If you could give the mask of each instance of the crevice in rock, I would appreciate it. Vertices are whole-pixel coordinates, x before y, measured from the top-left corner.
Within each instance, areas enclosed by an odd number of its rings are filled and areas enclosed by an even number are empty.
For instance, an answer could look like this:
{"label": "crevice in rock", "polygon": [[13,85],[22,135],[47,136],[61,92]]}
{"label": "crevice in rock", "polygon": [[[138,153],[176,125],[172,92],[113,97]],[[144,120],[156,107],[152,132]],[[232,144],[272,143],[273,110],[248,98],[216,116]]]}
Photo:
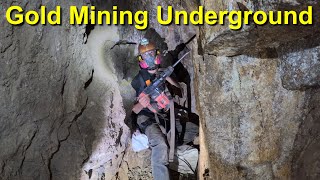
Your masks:
{"label": "crevice in rock", "polygon": [[[231,58],[236,57],[242,55],[241,53],[236,53],[231,55],[227,55],[225,56]],[[218,57],[218,55],[217,54],[209,53],[207,54],[210,55],[214,55],[212,56]]]}
{"label": "crevice in rock", "polygon": [[63,96],[65,88],[65,86],[67,81],[66,74],[64,74],[62,87],[60,93],[61,96]]}
{"label": "crevice in rock", "polygon": [[120,146],[122,146],[121,141],[121,137],[123,133],[123,128],[120,128],[120,131],[118,137],[117,136],[115,143],[117,147],[120,143]]}
{"label": "crevice in rock", "polygon": [[84,89],[87,89],[89,87],[93,80],[94,70],[95,69],[92,69],[91,76],[87,82],[85,84]]}
{"label": "crevice in rock", "polygon": [[92,174],[92,170],[91,168],[88,172],[89,179],[91,179]]}
{"label": "crevice in rock", "polygon": [[32,136],[27,146],[23,152],[23,158],[20,165],[19,170],[21,171],[22,168],[26,157],[26,154],[31,145],[32,145],[33,141],[35,138],[39,130],[38,127],[38,125]]}
{"label": "crevice in rock", "polygon": [[85,144],[86,144],[84,138],[84,137],[77,122],[75,122],[77,127],[77,129],[82,139],[82,141],[84,148],[86,152],[86,156],[83,160],[81,164],[82,165],[84,165],[84,162],[85,164],[90,157],[89,152]]}
{"label": "crevice in rock", "polygon": [[[113,96],[111,96],[110,105],[110,109],[113,109],[114,105],[114,101],[113,103],[114,99],[114,93],[110,94]],[[112,121],[111,124],[113,124],[113,128],[114,126],[113,122]]]}
{"label": "crevice in rock", "polygon": [[264,123],[263,123],[265,120],[264,115],[263,111],[264,112],[262,108],[262,103],[261,105],[260,96],[259,98],[256,92],[255,93],[255,89],[256,88],[252,87],[252,94],[254,98],[256,101],[257,103],[258,101],[258,108],[262,118],[261,124],[260,124],[263,129],[264,127]]}
{"label": "crevice in rock", "polygon": [[11,43],[9,44],[0,51],[0,53],[3,53],[7,51],[13,44],[14,43]]}
{"label": "crevice in rock", "polygon": [[[83,43],[86,44],[88,39],[91,32],[95,27],[95,24],[89,24],[85,26],[85,33],[83,35]],[[91,21],[90,19],[89,22]]]}
{"label": "crevice in rock", "polygon": [[[212,56],[217,57],[217,54],[211,53],[205,53],[204,55]],[[229,56],[227,57],[231,57],[233,56]],[[203,59],[203,61],[204,61],[204,60]]]}
{"label": "crevice in rock", "polygon": [[125,160],[126,156],[127,151],[128,153],[128,149],[129,147],[127,142],[129,141],[126,141],[125,148],[121,153],[121,158],[118,168],[120,169],[121,168],[123,163],[126,163],[126,167],[128,167],[128,171],[130,172],[131,171],[130,168],[129,163]]}
{"label": "crevice in rock", "polygon": [[52,159],[53,159],[55,154],[59,152],[60,148],[62,143],[68,139],[70,135],[70,129],[74,122],[76,122],[81,115],[82,115],[85,110],[87,106],[88,101],[88,97],[87,96],[85,103],[79,112],[80,113],[77,113],[67,127],[67,132],[68,132],[65,138],[64,138],[60,140],[59,139],[58,137],[58,144],[55,151],[52,153],[48,160],[48,168],[50,180],[52,180],[53,175],[52,172],[51,165]]}
{"label": "crevice in rock", "polygon": [[2,161],[3,165],[2,163],[1,172],[1,174],[5,172],[4,171],[6,165],[6,161]]}

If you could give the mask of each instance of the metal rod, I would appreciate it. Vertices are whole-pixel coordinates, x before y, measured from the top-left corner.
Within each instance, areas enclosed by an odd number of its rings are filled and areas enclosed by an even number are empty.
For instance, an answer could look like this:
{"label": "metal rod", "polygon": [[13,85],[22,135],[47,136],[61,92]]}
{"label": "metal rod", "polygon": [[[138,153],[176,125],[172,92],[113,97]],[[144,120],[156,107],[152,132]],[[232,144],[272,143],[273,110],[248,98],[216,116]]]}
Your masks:
{"label": "metal rod", "polygon": [[184,57],[190,53],[190,51],[189,51],[181,57],[172,67],[174,68]]}
{"label": "metal rod", "polygon": [[190,43],[196,36],[196,34],[188,40],[185,44],[186,45]]}

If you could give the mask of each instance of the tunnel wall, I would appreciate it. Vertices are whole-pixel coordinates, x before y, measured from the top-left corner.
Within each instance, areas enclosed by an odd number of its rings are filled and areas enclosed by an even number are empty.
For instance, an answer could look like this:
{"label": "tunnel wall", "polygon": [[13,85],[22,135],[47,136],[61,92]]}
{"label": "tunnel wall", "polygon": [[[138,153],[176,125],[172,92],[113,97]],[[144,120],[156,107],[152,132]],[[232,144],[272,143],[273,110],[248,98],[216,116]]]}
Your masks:
{"label": "tunnel wall", "polygon": [[[120,39],[138,42],[144,35],[146,31],[138,31],[132,26],[87,26],[83,25],[71,26],[68,21],[68,12],[65,8],[62,12],[63,21],[61,26],[38,25],[32,26],[25,24],[18,26],[13,26],[6,22],[4,14],[1,16],[0,55],[1,59],[0,72],[1,93],[0,104],[1,139],[0,144],[0,173],[2,179],[105,179],[143,177],[151,179],[150,158],[150,150],[141,154],[133,153],[130,148],[130,132],[127,126],[130,122],[129,116],[134,99],[134,92],[130,84],[133,77],[139,69],[135,56],[137,52],[135,46],[116,46],[113,50],[109,49]],[[45,5],[49,11],[58,5],[62,7],[89,5],[94,5],[99,9],[109,10],[114,5],[118,5],[119,9],[140,10],[150,10],[150,26],[162,38],[166,37],[167,47],[160,50],[172,50],[175,46],[191,37],[198,30],[185,26],[160,26],[155,19],[156,6],[160,4],[166,6],[168,2],[152,1],[122,1],[116,2],[94,1],[26,1],[24,2],[0,2],[1,14],[11,5],[19,5],[25,10],[33,10],[40,11],[39,7]],[[173,5],[178,9],[189,8],[197,2],[182,3],[177,1]],[[188,68],[192,69],[190,58],[186,63]]]}
{"label": "tunnel wall", "polygon": [[[197,86],[196,94],[201,121],[204,132],[206,150],[209,158],[206,168],[200,172],[200,178],[217,179],[293,179],[306,178],[317,179],[319,175],[318,156],[315,152],[319,145],[316,141],[319,134],[318,128],[319,112],[319,106],[315,103],[319,96],[319,45],[318,41],[319,13],[314,9],[314,24],[310,26],[271,26],[267,25],[261,26],[249,25],[238,31],[232,31],[226,26],[205,26],[200,28],[200,39],[201,43],[200,54],[194,61]],[[239,1],[243,5],[250,10],[286,10],[293,9],[299,11],[308,5],[312,5],[316,10],[317,6],[315,1],[288,1],[284,2],[266,1]],[[228,1],[200,1],[209,10],[241,10],[241,6],[236,5],[238,1],[227,0]]]}
{"label": "tunnel wall", "polygon": [[[112,72],[113,64],[109,63],[107,68],[101,71],[100,56],[92,53],[85,37],[86,26],[71,26],[68,21],[68,11],[62,11],[63,21],[61,26],[48,26],[42,25],[30,26],[26,24],[19,26],[13,26],[6,22],[3,14],[10,5],[18,5],[27,10],[35,10],[40,11],[39,7],[44,4],[49,11],[59,5],[63,7],[89,5],[81,1],[36,1],[25,1],[11,2],[1,1],[0,5],[1,9],[0,62],[0,106],[0,138],[0,169],[1,179],[77,179],[81,178],[114,176],[117,171],[117,167],[121,160],[121,155],[125,149],[129,131],[124,122],[125,114],[118,84],[116,82],[116,74]],[[119,39],[118,32],[110,27],[106,30],[113,39],[109,39],[109,45],[101,42],[99,52],[110,46]],[[109,67],[110,71],[104,70]]]}

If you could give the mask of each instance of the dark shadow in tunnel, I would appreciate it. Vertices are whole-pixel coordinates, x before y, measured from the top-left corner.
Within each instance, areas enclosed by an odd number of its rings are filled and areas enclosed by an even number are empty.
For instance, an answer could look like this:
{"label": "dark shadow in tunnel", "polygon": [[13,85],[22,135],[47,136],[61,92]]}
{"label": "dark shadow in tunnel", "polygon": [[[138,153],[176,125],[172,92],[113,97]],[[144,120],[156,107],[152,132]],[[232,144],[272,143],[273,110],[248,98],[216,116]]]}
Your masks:
{"label": "dark shadow in tunnel", "polygon": [[[188,104],[187,110],[190,114],[191,112],[191,79],[188,71],[181,62],[179,63],[178,63],[174,70],[174,75],[175,73],[178,82],[182,82],[186,84],[187,88],[187,106]],[[170,51],[168,52],[173,58],[173,63],[176,63],[179,59],[179,53],[184,50],[181,48],[185,45],[181,44],[179,44],[175,49],[174,51]],[[172,89],[176,89],[177,90],[172,90],[175,92],[179,92],[176,87],[169,85]],[[182,97],[182,94],[176,94],[181,97]]]}
{"label": "dark shadow in tunnel", "polygon": [[320,175],[319,169],[320,167],[319,161],[320,162],[319,150],[320,146],[320,125],[319,121],[320,117],[320,103],[319,105],[320,97],[320,88],[316,89],[311,89],[306,91],[307,96],[309,101],[308,106],[308,112],[306,113],[304,118],[299,126],[299,129],[294,142],[293,149],[293,156],[291,161],[291,165],[292,171],[291,178],[294,180],[303,179],[307,177],[314,179],[319,179]]}
{"label": "dark shadow in tunnel", "polygon": [[[107,52],[111,53],[111,62],[108,57],[104,58],[106,59],[106,63],[113,63],[113,66],[116,72],[117,77],[118,81],[125,81],[129,83],[130,79],[134,77],[139,70],[139,66],[133,52],[134,52],[135,45],[119,45],[121,46],[116,46],[112,50],[107,48]],[[136,124],[134,123],[135,119],[135,115],[130,115],[135,99],[135,97],[129,97],[129,96],[128,92],[131,87],[133,92],[134,91],[130,84],[129,85],[125,87],[124,91],[120,90],[120,93],[122,97],[122,101],[126,114],[126,118],[125,116],[124,122],[130,129],[133,132],[136,128]],[[119,85],[121,86],[125,86],[126,85]],[[130,52],[132,53],[127,53]]]}
{"label": "dark shadow in tunnel", "polygon": [[[151,42],[153,42],[156,46],[156,48],[162,52],[162,53],[167,50],[168,50],[168,45],[167,47],[166,39],[161,37],[159,33],[153,28],[149,28],[146,32],[144,36],[146,38]],[[161,63],[163,63],[162,61]],[[170,61],[169,63],[171,63]]]}

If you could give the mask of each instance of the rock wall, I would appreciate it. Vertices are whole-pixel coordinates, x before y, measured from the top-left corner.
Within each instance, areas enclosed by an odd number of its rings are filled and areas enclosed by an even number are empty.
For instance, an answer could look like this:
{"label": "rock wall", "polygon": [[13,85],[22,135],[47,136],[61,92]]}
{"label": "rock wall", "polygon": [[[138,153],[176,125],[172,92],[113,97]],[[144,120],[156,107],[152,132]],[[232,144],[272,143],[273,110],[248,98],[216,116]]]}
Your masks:
{"label": "rock wall", "polygon": [[208,146],[213,178],[216,179],[236,179],[240,177],[252,179],[263,177],[267,177],[271,179],[275,177],[288,179],[290,174],[291,159],[287,157],[289,152],[293,149],[293,145],[300,121],[303,116],[306,96],[304,92],[287,90],[282,87],[278,66],[279,61],[276,59],[261,59],[242,56],[232,58],[208,56],[206,56],[199,67],[198,77],[205,81],[198,81],[199,85],[199,108],[204,119],[203,125],[206,130],[205,135],[208,140]]}
{"label": "rock wall", "polygon": [[[10,5],[18,5],[27,10],[39,10],[40,5],[45,5],[49,10],[60,4],[63,7],[88,5],[80,1],[49,1],[45,3],[41,1],[8,2],[2,1],[0,5],[1,9],[0,62],[0,97],[0,120],[1,126],[0,139],[0,169],[1,179],[74,179],[94,177],[108,177],[116,174],[130,131],[124,123],[125,114],[114,65],[110,58],[105,64],[102,60],[103,52],[119,39],[117,28],[109,27],[103,33],[109,33],[106,40],[105,36],[99,37],[104,41],[97,43],[99,38],[93,36],[88,39],[85,34],[87,26],[70,26],[68,21],[68,10],[63,11],[63,21],[61,26],[45,26],[41,25],[31,26],[26,24],[19,26],[12,26],[7,23],[3,14]],[[100,46],[95,47],[88,43],[93,41]]]}
{"label": "rock wall", "polygon": [[240,11],[250,10],[254,12],[261,10],[266,12],[279,10],[283,11],[288,10],[293,10],[299,13],[303,10],[307,10],[307,6],[310,5],[313,7],[313,25],[271,25],[267,23],[263,25],[258,25],[254,24],[252,18],[249,20],[249,25],[243,25],[241,29],[236,31],[229,29],[229,23],[228,18],[224,18],[226,24],[222,25],[213,25],[215,26],[205,25],[200,28],[201,36],[204,36],[201,39],[202,46],[201,51],[210,54],[221,56],[234,56],[244,54],[255,54],[264,53],[266,49],[279,47],[281,44],[290,42],[310,36],[314,36],[320,32],[313,26],[316,24],[320,24],[318,1],[310,0],[305,1],[295,0],[278,1],[272,0],[265,1],[247,0],[242,0],[238,1],[232,0],[205,1],[201,1],[201,3],[205,8],[205,10],[224,11],[226,10],[231,11],[233,10]]}
{"label": "rock wall", "polygon": [[[135,57],[136,51],[136,46],[118,46],[110,50],[117,40],[124,39],[138,42],[146,32],[137,30],[132,26],[70,26],[68,20],[68,11],[64,8],[62,12],[63,21],[61,26],[45,26],[41,25],[31,26],[26,24],[19,26],[12,26],[7,23],[4,17],[5,10],[12,5],[19,5],[25,10],[35,10],[40,11],[39,6],[44,5],[50,10],[59,5],[63,7],[89,5],[94,5],[99,9],[110,10],[113,5],[118,5],[119,9],[140,10],[147,10],[151,12],[150,25],[160,38],[167,37],[167,43],[160,44],[162,50],[172,50],[177,45],[193,35],[197,31],[186,26],[180,27],[174,25],[166,27],[160,26],[154,17],[159,2],[151,1],[140,2],[134,1],[104,2],[106,1],[50,1],[0,2],[1,14],[0,57],[0,90],[1,94],[0,103],[1,140],[0,165],[1,179],[111,179],[143,176],[150,180],[151,176],[149,151],[144,159],[140,160],[140,155],[132,152],[130,148],[130,132],[125,122],[130,126],[130,115],[134,92],[130,84],[133,77],[139,70]],[[178,7],[183,9],[181,2],[173,2]],[[133,156],[137,161],[131,161]],[[166,1],[160,4],[167,5]]]}
{"label": "rock wall", "polygon": [[[201,155],[210,157],[207,163],[203,157],[201,164],[205,167],[199,173],[201,178],[216,179],[297,179],[306,178],[315,179],[319,178],[319,156],[316,152],[320,144],[316,142],[319,135],[317,119],[319,120],[319,107],[316,102],[319,97],[319,43],[318,38],[319,18],[315,18],[312,26],[258,26],[250,25],[238,31],[230,31],[227,26],[205,26],[201,28],[201,39],[200,56],[195,57],[194,66],[195,67],[197,107],[202,119],[203,136],[206,140],[203,146],[208,153]],[[242,5],[251,10],[275,10],[294,9],[299,11],[309,5],[318,9],[314,1],[301,2],[291,1],[282,2],[266,1],[256,3],[252,1],[241,1]],[[237,1],[204,1],[200,2],[208,9],[218,10],[241,10],[242,6],[238,6]],[[319,13],[314,9],[314,17],[318,17]]]}

